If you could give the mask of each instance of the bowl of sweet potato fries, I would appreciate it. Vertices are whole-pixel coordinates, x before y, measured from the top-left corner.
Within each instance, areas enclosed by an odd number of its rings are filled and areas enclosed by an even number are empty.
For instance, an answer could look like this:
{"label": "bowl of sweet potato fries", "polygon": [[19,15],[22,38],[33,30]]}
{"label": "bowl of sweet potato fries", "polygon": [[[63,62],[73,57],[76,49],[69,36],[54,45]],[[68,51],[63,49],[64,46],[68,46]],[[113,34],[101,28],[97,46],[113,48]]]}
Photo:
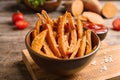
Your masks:
{"label": "bowl of sweet potato fries", "polygon": [[42,10],[41,13],[37,13],[38,17],[39,17],[37,21],[36,22],[35,28],[29,31],[26,36],[25,39],[25,43],[30,55],[35,62],[36,63],[37,63],[39,67],[48,72],[60,75],[66,75],[73,74],[79,71],[89,64],[89,63],[93,58],[99,49],[100,45],[100,40],[96,34],[90,30],[88,29],[83,28],[83,26],[79,16],[74,20],[71,14],[72,13],[67,12],[61,16],[60,16],[56,19],[52,20],[49,16],[46,11]]}

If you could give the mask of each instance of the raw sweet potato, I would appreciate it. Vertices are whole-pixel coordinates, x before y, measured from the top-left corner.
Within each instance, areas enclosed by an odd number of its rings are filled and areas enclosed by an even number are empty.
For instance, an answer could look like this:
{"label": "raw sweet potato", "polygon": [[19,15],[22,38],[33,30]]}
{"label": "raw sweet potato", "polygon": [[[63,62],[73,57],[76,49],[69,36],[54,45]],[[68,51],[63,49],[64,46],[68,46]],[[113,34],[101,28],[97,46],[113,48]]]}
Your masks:
{"label": "raw sweet potato", "polygon": [[106,2],[104,6],[103,7],[102,11],[102,15],[107,18],[111,18],[115,16],[117,14],[118,10],[115,4],[111,2]]}
{"label": "raw sweet potato", "polygon": [[83,9],[83,2],[80,0],[77,0],[73,1],[71,8],[72,13],[75,17],[76,16],[80,15],[83,11],[84,7]]}
{"label": "raw sweet potato", "polygon": [[86,17],[86,19],[87,17],[89,21],[96,24],[103,24],[104,23],[104,19],[98,14],[93,12],[83,12],[83,14],[82,15]]}
{"label": "raw sweet potato", "polygon": [[84,5],[84,9],[90,11],[100,14],[101,12],[102,7],[99,1],[97,0],[82,0]]}

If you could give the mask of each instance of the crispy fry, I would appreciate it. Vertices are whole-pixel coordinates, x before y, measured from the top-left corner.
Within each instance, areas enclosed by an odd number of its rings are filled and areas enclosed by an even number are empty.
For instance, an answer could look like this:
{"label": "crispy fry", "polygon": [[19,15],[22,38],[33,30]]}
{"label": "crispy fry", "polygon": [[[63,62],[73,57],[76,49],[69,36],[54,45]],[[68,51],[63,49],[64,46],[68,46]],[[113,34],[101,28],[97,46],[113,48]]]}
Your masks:
{"label": "crispy fry", "polygon": [[51,50],[48,45],[46,41],[44,41],[43,48],[45,53],[48,57],[57,58]]}
{"label": "crispy fry", "polygon": [[80,46],[80,43],[81,39],[78,39],[74,52],[71,54],[70,59],[75,58],[76,55]]}
{"label": "crispy fry", "polygon": [[58,46],[62,56],[65,58],[67,57],[66,54],[66,52],[67,48],[65,44],[64,33],[64,25],[66,21],[67,13],[67,12],[61,17],[60,18],[60,22],[58,26],[58,45],[60,46]]}
{"label": "crispy fry", "polygon": [[86,45],[86,54],[88,54],[92,51],[92,47],[91,36],[91,30],[87,30],[86,33],[87,44]]}
{"label": "crispy fry", "polygon": [[77,23],[77,32],[78,38],[82,38],[83,34],[83,25],[81,21],[79,16],[77,16],[76,25]]}
{"label": "crispy fry", "polygon": [[46,24],[46,28],[48,29],[48,33],[46,38],[51,50],[52,50],[55,56],[60,57],[61,57],[61,55],[58,48],[57,49],[57,44],[55,38],[53,34],[53,32],[52,28],[50,24]]}
{"label": "crispy fry", "polygon": [[32,40],[37,36],[37,32],[36,29],[32,31]]}
{"label": "crispy fry", "polygon": [[44,52],[40,50],[39,53],[40,54],[44,56],[47,56]]}
{"label": "crispy fry", "polygon": [[65,45],[67,49],[69,48],[69,44],[68,41],[69,37],[69,33],[65,33],[64,37],[65,41]]}
{"label": "crispy fry", "polygon": [[80,47],[77,54],[77,57],[81,57],[84,56],[85,52],[86,44],[86,35],[84,35],[80,43]]}
{"label": "crispy fry", "polygon": [[72,16],[69,12],[68,14],[68,22],[69,26],[71,29],[70,33],[71,37],[70,36],[71,41],[70,39],[70,44],[67,54],[68,54],[72,53],[75,49],[75,48],[77,41],[77,35],[75,27],[74,22],[72,18]]}
{"label": "crispy fry", "polygon": [[45,10],[42,10],[41,14],[42,12],[42,14],[45,18],[47,23],[53,26],[53,23],[49,16]]}
{"label": "crispy fry", "polygon": [[97,45],[95,45],[92,50],[95,50],[97,47]]}
{"label": "crispy fry", "polygon": [[[45,54],[44,52],[40,50],[39,53],[39,54],[47,57],[51,57],[50,56]],[[54,57],[52,58],[57,58],[55,57]]]}
{"label": "crispy fry", "polygon": [[37,35],[39,34],[40,30],[40,18],[39,18],[36,23],[36,26],[35,27]]}
{"label": "crispy fry", "polygon": [[37,13],[37,15],[41,21],[42,25],[43,27],[46,22],[46,19],[39,13]]}
{"label": "crispy fry", "polygon": [[32,49],[37,52],[40,53],[40,49],[42,48],[43,44],[44,41],[47,33],[47,30],[45,30],[43,31],[35,37],[31,44]]}
{"label": "crispy fry", "polygon": [[70,14],[72,13],[68,13],[68,20],[69,28],[71,28],[71,30],[75,28],[75,27],[72,15]]}

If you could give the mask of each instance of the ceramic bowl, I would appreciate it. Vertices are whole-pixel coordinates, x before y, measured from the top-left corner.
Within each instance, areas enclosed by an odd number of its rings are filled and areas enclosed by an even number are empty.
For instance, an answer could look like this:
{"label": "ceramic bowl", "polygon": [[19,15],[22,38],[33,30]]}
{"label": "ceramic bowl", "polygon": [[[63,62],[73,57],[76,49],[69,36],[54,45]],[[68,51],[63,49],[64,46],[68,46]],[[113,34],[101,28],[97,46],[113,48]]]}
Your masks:
{"label": "ceramic bowl", "polygon": [[34,7],[30,2],[29,4],[28,0],[23,0],[24,3],[29,7],[34,10],[38,12],[41,12],[43,9],[47,11],[48,12],[54,11],[60,4],[61,2],[61,0],[49,0],[45,2],[42,6]]}
{"label": "ceramic bowl", "polygon": [[31,41],[32,43],[31,36],[31,32],[34,30],[32,30],[28,32],[25,38],[25,43],[30,55],[37,65],[42,69],[50,73],[56,74],[59,75],[68,75],[73,74],[83,69],[83,67],[84,69],[86,65],[88,65],[91,60],[92,60],[99,49],[100,45],[100,41],[98,37],[95,33],[92,32],[92,47],[96,47],[95,46],[97,47],[89,54],[82,57],[77,57],[73,59],[57,59],[48,57],[41,55],[33,50],[31,47]]}
{"label": "ceramic bowl", "polygon": [[100,41],[104,40],[105,39],[108,32],[108,28],[105,30],[107,31],[96,33],[100,39]]}

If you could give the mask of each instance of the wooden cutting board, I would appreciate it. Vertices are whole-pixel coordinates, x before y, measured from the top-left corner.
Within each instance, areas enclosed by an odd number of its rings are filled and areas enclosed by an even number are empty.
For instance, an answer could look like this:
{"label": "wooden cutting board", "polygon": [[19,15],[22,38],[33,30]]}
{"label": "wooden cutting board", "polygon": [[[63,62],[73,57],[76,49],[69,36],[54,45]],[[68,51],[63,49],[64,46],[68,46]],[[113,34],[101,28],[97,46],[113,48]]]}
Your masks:
{"label": "wooden cutting board", "polygon": [[24,48],[23,52],[22,57],[23,55],[23,61],[25,64],[27,68],[30,73],[33,80],[62,80],[60,79],[65,80],[103,80],[118,76],[120,76],[120,45],[111,46],[105,45],[107,44],[102,44],[103,47],[99,50],[95,57],[89,65],[84,68],[84,69],[73,75],[65,76],[58,76],[50,74],[47,73],[37,66],[37,65],[33,60],[29,54],[26,48],[25,50]]}

